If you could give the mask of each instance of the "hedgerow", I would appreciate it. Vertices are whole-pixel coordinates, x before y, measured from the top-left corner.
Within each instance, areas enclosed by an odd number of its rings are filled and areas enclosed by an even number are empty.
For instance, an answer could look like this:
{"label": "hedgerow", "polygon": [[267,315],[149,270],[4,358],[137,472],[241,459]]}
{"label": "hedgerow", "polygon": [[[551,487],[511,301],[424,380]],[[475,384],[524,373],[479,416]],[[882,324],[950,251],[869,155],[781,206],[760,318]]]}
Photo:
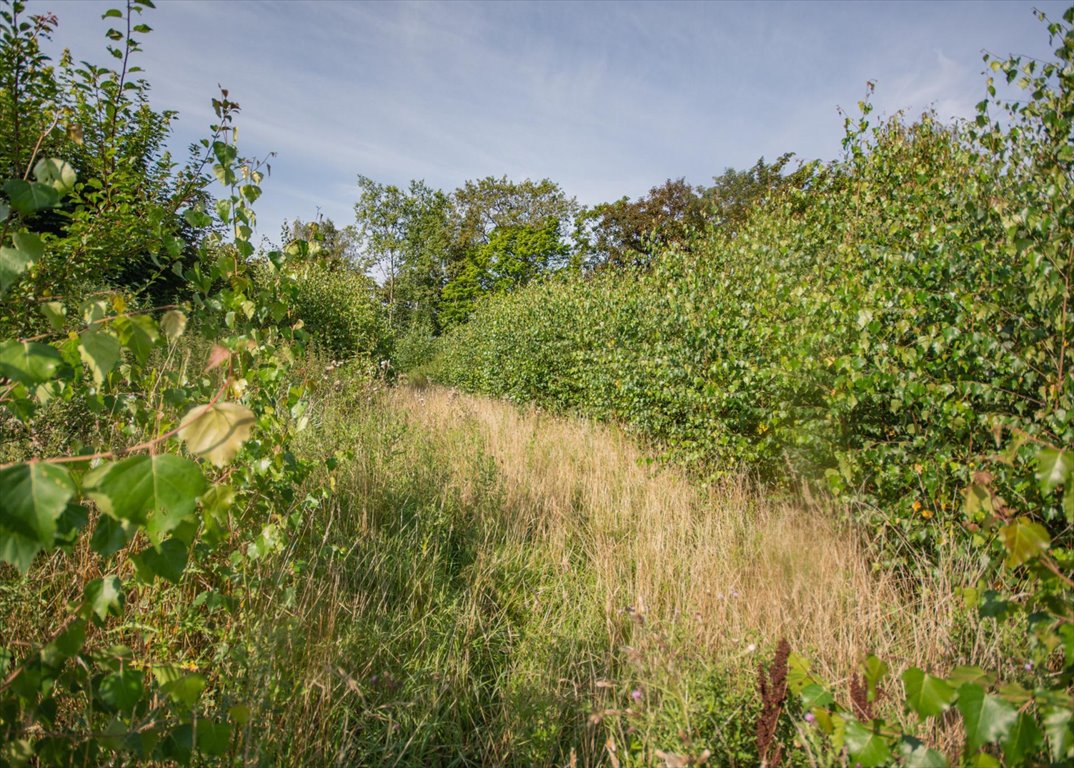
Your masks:
{"label": "hedgerow", "polygon": [[1009,621],[1024,638],[1024,670],[906,670],[901,676],[906,722],[885,720],[872,707],[890,670],[882,660],[869,658],[847,704],[795,656],[790,683],[809,719],[809,749],[860,764],[946,765],[946,758],[919,739],[928,721],[957,710],[965,730],[964,761],[985,765],[1066,764],[1074,755],[1074,593],[1072,539],[1074,520],[1074,377],[1069,358],[1074,325],[1069,308],[1074,266],[1074,20],[1073,8],[1047,28],[1056,47],[1054,61],[985,59],[1022,97],[1001,96],[991,76],[974,122],[945,126],[928,114],[911,123],[899,117],[875,122],[865,101],[859,118],[848,118],[843,159],[809,168],[807,179],[762,204],[732,236],[715,230],[687,252],[667,251],[643,274],[557,281],[484,302],[469,322],[443,338],[432,373],[457,386],[622,421],[667,446],[671,455],[712,474],[743,464],[775,480],[790,475],[825,484],[857,509],[856,522],[872,534],[881,561],[895,566],[948,549],[975,553],[986,577],[963,587],[964,598],[987,620]]}

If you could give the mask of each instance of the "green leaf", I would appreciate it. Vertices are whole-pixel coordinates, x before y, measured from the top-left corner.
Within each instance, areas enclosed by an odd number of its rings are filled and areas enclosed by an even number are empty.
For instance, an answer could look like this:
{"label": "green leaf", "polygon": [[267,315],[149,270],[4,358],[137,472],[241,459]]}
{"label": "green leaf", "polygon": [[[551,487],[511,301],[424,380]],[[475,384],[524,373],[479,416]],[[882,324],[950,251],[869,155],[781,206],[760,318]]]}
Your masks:
{"label": "green leaf", "polygon": [[970,683],[986,686],[991,685],[994,680],[993,676],[980,668],[975,666],[957,666],[947,676],[947,682],[952,685],[960,687],[965,684]]}
{"label": "green leaf", "polygon": [[27,269],[42,258],[44,253],[43,243],[38,235],[27,232],[21,232],[13,235],[11,247],[0,247],[0,295],[5,294],[9,287],[15,283]]}
{"label": "green leaf", "polygon": [[1017,717],[1017,713],[1013,706],[1003,700],[986,693],[980,686],[973,684],[966,684],[959,689],[957,706],[963,717],[965,726],[967,748],[971,751],[975,751],[986,744],[994,742],[1005,737],[1010,731]]}
{"label": "green leaf", "polygon": [[900,746],[900,750],[903,756],[905,768],[948,768],[947,758],[941,753],[928,747],[916,739],[904,736]]}
{"label": "green leaf", "polygon": [[948,709],[955,700],[957,691],[941,679],[928,674],[917,668],[910,668],[905,671],[902,676],[906,692],[906,704],[918,715],[923,718],[933,717]]}
{"label": "green leaf", "polygon": [[85,616],[93,615],[102,622],[110,615],[121,615],[124,603],[124,598],[120,581],[116,575],[91,580],[84,589],[83,606]]}
{"label": "green leaf", "polygon": [[132,560],[138,572],[139,578],[148,583],[153,581],[154,577],[159,576],[173,583],[178,583],[186,566],[189,552],[187,545],[175,538],[170,538],[162,543],[159,548],[148,548],[132,556]]}
{"label": "green leaf", "polygon": [[102,15],[101,19],[106,19],[112,17],[122,18],[122,12],[118,9],[112,8],[114,9],[109,9]]}
{"label": "green leaf", "polygon": [[848,749],[853,760],[864,768],[872,768],[885,764],[891,757],[890,749],[885,739],[859,723],[855,721],[848,721],[846,725],[845,740]]}
{"label": "green leaf", "polygon": [[89,328],[80,335],[79,352],[82,359],[90,369],[94,380],[99,387],[103,383],[108,374],[120,359],[121,351],[120,343],[115,333],[108,329],[100,328]]}
{"label": "green leaf", "polygon": [[[57,522],[63,513],[69,500],[76,494],[76,488],[67,470],[62,466],[37,462],[30,464],[20,464],[0,470],[0,525],[41,548],[51,547],[55,536]],[[24,571],[27,564],[24,553],[5,553],[4,559]],[[7,554],[17,555],[16,559],[9,559]],[[29,545],[22,542],[23,549]]]}
{"label": "green leaf", "polygon": [[995,515],[994,506],[991,493],[987,487],[979,484],[971,484],[966,490],[965,495],[964,512],[970,520],[981,521],[984,517]]}
{"label": "green leaf", "polygon": [[214,141],[212,148],[214,153],[221,164],[225,166],[230,166],[237,159],[237,151],[234,146],[220,141]]}
{"label": "green leaf", "polygon": [[81,303],[80,309],[84,322],[88,324],[92,324],[108,316],[110,309],[110,302],[100,299],[87,299]]}
{"label": "green leaf", "polygon": [[134,529],[128,521],[117,519],[107,515],[100,515],[90,541],[91,549],[106,558],[118,551],[127,544],[134,533]]}
{"label": "green leaf", "polygon": [[190,226],[196,229],[201,229],[209,226],[213,223],[211,216],[200,209],[194,208],[190,208],[182,216]]}
{"label": "green leaf", "polygon": [[1041,708],[1044,731],[1047,735],[1049,751],[1053,759],[1057,762],[1074,757],[1074,711],[1072,711],[1072,703],[1070,697],[1064,697],[1066,702],[1057,701]]}
{"label": "green leaf", "polygon": [[254,413],[247,407],[230,401],[192,408],[184,418],[178,434],[191,452],[220,467],[229,463],[249,437],[255,423]]}
{"label": "green leaf", "polygon": [[821,686],[815,683],[806,685],[799,694],[802,701],[802,710],[810,710],[816,707],[827,707],[834,703],[834,698],[831,693]]}
{"label": "green leaf", "polygon": [[24,574],[28,572],[34,558],[43,548],[35,537],[27,537],[0,524],[0,561],[7,562]]}
{"label": "green leaf", "polygon": [[1046,529],[1041,525],[1023,517],[1017,519],[1000,529],[999,535],[1008,553],[1005,565],[1009,568],[1014,568],[1038,556],[1050,546],[1050,537]]}
{"label": "green leaf", "polygon": [[193,519],[197,497],[205,490],[206,482],[199,465],[185,458],[166,454],[150,456],[135,456],[97,468],[86,475],[84,482],[84,490],[108,515],[143,526],[154,545],[159,545],[167,534],[181,524]]}
{"label": "green leaf", "polygon": [[33,387],[51,380],[64,362],[58,351],[49,345],[32,342],[7,341],[0,344],[0,375],[29,387]]}
{"label": "green leaf", "polygon": [[1074,526],[1074,483],[1067,482],[1063,498],[1063,509],[1068,523]]}
{"label": "green leaf", "polygon": [[1036,475],[1042,492],[1046,494],[1050,492],[1060,485],[1066,482],[1074,466],[1074,457],[1070,452],[1058,450],[1051,448],[1042,448],[1037,455],[1037,468]]}
{"label": "green leaf", "polygon": [[0,200],[0,223],[5,222],[10,214],[10,206]]}
{"label": "green leaf", "polygon": [[155,322],[149,317],[141,315],[139,316],[121,316],[115,320],[115,327],[121,343],[130,350],[139,363],[145,364],[151,351],[156,345],[160,337]]}
{"label": "green leaf", "polygon": [[182,311],[172,309],[165,313],[162,318],[160,324],[161,328],[169,342],[173,343],[184,334],[187,323],[187,317]]}
{"label": "green leaf", "polygon": [[127,668],[104,677],[98,689],[99,698],[110,708],[122,712],[131,712],[142,699],[144,692],[144,677],[143,673],[133,669]]}
{"label": "green leaf", "polygon": [[1042,733],[1034,718],[1027,712],[1021,712],[1009,734],[1003,743],[1003,750],[1008,765],[1019,765],[1024,757],[1036,754],[1043,739]]}
{"label": "green leaf", "polygon": [[44,647],[40,653],[41,660],[45,665],[55,669],[59,668],[66,660],[78,654],[84,643],[86,631],[86,621],[79,619],[72,622],[53,640]]}
{"label": "green leaf", "polygon": [[54,207],[60,200],[60,194],[51,186],[37,182],[29,182],[17,179],[12,179],[5,182],[3,186],[4,191],[8,196],[12,207],[24,215],[30,215],[39,211]]}
{"label": "green leaf", "polygon": [[204,677],[198,673],[186,674],[179,674],[176,667],[163,666],[154,668],[154,675],[161,687],[161,693],[187,707],[193,706],[197,701],[205,687],[206,682]]}
{"label": "green leaf", "polygon": [[66,194],[72,190],[77,179],[74,169],[66,162],[57,158],[47,158],[40,160],[35,166],[33,170],[36,181],[49,186],[62,196]]}
{"label": "green leaf", "polygon": [[206,755],[219,756],[224,754],[229,750],[231,729],[227,723],[215,723],[209,720],[199,719],[196,723],[196,732],[195,741],[198,751]]}
{"label": "green leaf", "polygon": [[874,699],[877,694],[877,689],[890,670],[890,666],[885,662],[874,655],[869,655],[863,664],[863,672],[867,685],[869,696]]}
{"label": "green leaf", "polygon": [[51,301],[41,304],[39,308],[42,314],[46,319],[53,330],[58,332],[64,329],[66,322],[66,308],[60,301]]}
{"label": "green leaf", "polygon": [[229,518],[228,513],[235,500],[235,490],[227,485],[213,485],[200,499],[203,512],[203,534],[209,542],[219,542],[226,538],[229,527]]}

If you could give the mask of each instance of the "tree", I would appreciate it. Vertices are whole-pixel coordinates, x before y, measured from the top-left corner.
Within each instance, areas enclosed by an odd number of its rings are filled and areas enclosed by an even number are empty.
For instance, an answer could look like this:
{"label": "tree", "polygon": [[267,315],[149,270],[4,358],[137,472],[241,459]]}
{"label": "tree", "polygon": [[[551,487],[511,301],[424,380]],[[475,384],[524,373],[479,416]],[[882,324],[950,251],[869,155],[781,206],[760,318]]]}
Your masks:
{"label": "tree", "polygon": [[360,197],[355,206],[358,246],[382,288],[390,326],[397,330],[404,328],[418,316],[438,327],[438,308],[440,292],[445,279],[447,254],[451,238],[450,209],[447,196],[419,181],[412,181],[406,190],[394,185],[384,185],[364,176],[359,176]]}
{"label": "tree", "polygon": [[467,257],[459,262],[459,269],[443,290],[443,313],[446,324],[456,324],[467,320],[480,296],[516,290],[542,275],[551,273],[564,265],[569,255],[568,245],[560,237],[560,222],[550,217],[541,225],[504,225],[496,228],[490,234],[487,241],[470,250]]}
{"label": "tree", "polygon": [[359,248],[357,232],[353,226],[338,227],[331,218],[318,217],[317,221],[307,222],[297,219],[289,223],[285,221],[281,233],[281,238],[284,244],[294,241],[308,241],[310,255],[315,255],[322,259],[329,269],[340,269],[346,267],[353,267],[363,272],[367,271],[370,265],[363,262]]}
{"label": "tree", "polygon": [[671,246],[681,247],[688,244],[693,234],[703,228],[706,222],[705,207],[701,191],[693,187],[680,178],[652,188],[646,196],[635,201],[625,197],[613,202],[601,204],[586,212],[583,220],[585,226],[578,230],[583,255],[580,260],[588,267],[639,267],[647,265],[656,253]]}
{"label": "tree", "polygon": [[475,181],[468,181],[452,194],[453,234],[447,269],[447,281],[443,290],[445,324],[455,324],[467,320],[478,298],[484,294],[513,290],[537,277],[563,268],[568,264],[569,249],[561,234],[568,231],[579,209],[576,199],[567,196],[557,184],[549,180],[513,182],[505,178],[488,177]]}
{"label": "tree", "polygon": [[738,171],[728,167],[720,176],[714,177],[714,184],[703,192],[707,217],[715,225],[727,229],[732,234],[740,228],[754,208],[765,203],[770,196],[779,190],[791,186],[800,186],[809,173],[809,166],[803,166],[789,174],[783,173],[795,154],[785,152],[773,163],[767,164],[762,156],[749,171]]}

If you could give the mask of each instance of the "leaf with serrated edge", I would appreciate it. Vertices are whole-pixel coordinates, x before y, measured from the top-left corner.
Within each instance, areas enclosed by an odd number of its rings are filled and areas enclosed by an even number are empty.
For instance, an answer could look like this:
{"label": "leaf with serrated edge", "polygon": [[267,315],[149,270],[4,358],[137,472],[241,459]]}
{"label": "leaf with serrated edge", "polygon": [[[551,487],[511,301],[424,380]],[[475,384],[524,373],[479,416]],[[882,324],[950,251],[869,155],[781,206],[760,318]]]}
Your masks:
{"label": "leaf with serrated edge", "polygon": [[902,678],[906,692],[906,703],[913,711],[923,718],[932,717],[941,713],[950,707],[956,697],[956,691],[943,680],[928,674],[917,668],[910,668],[903,673]]}
{"label": "leaf with serrated edge", "polygon": [[191,452],[220,467],[229,463],[249,437],[255,423],[254,413],[248,408],[232,401],[194,407],[184,418],[178,434]]}
{"label": "leaf with serrated edge", "polygon": [[187,317],[182,311],[172,309],[165,313],[161,319],[160,323],[161,329],[170,342],[174,342],[183,335],[187,324]]}
{"label": "leaf with serrated edge", "polygon": [[37,462],[30,464],[19,464],[0,471],[0,525],[45,548],[51,547],[54,541],[56,525],[68,502],[75,495],[76,487],[65,467]]}
{"label": "leaf with serrated edge", "polygon": [[92,328],[85,331],[80,335],[79,352],[82,359],[90,369],[95,382],[99,385],[103,383],[108,374],[120,359],[121,349],[119,340],[113,332],[105,329]]}
{"label": "leaf with serrated edge", "polygon": [[999,535],[1008,553],[1005,563],[1008,568],[1014,568],[1038,556],[1050,547],[1050,537],[1046,529],[1038,523],[1030,521],[1026,518],[1019,518],[1000,529]]}
{"label": "leaf with serrated edge", "polygon": [[75,184],[77,177],[73,167],[65,161],[57,158],[44,158],[35,165],[33,172],[36,180],[51,187],[62,195],[71,191]]}
{"label": "leaf with serrated edge", "polygon": [[60,201],[60,194],[49,185],[17,179],[11,179],[4,183],[3,188],[9,198],[11,205],[22,214],[29,215],[41,210],[55,206]]}
{"label": "leaf with serrated edge", "polygon": [[1042,492],[1049,493],[1056,487],[1066,482],[1074,466],[1074,457],[1070,452],[1049,448],[1043,448],[1038,452],[1036,476],[1040,485]]}
{"label": "leaf with serrated edge", "polygon": [[112,575],[90,581],[84,589],[83,605],[85,610],[84,616],[95,615],[98,620],[103,621],[110,615],[118,615],[122,611],[124,600],[121,584],[117,576]]}
{"label": "leaf with serrated edge", "polygon": [[997,697],[985,693],[979,685],[967,684],[959,688],[957,706],[964,719],[967,746],[971,751],[1003,738],[1009,733],[1017,717],[1017,711],[1008,703]]}
{"label": "leaf with serrated edge", "polygon": [[1010,733],[1003,743],[1004,754],[1009,765],[1020,765],[1024,756],[1036,754],[1043,737],[1042,733],[1033,716],[1028,712],[1020,712]]}
{"label": "leaf with serrated edge", "polygon": [[206,489],[206,481],[199,466],[188,459],[178,456],[165,454],[153,456],[135,456],[97,468],[86,475],[83,485],[88,495],[110,516],[144,526],[147,534],[154,545],[159,545],[166,535],[184,522],[193,519],[197,498]]}
{"label": "leaf with serrated edge", "polygon": [[0,344],[0,375],[31,387],[47,382],[54,376],[63,363],[63,359],[58,351],[49,345],[32,342],[7,341]]}
{"label": "leaf with serrated edge", "polygon": [[48,322],[51,328],[55,331],[61,331],[64,329],[66,320],[66,309],[62,303],[58,301],[49,301],[41,304],[39,309]]}
{"label": "leaf with serrated edge", "polygon": [[6,292],[28,268],[41,259],[43,255],[43,245],[39,235],[24,232],[13,235],[13,246],[0,247],[0,295]]}
{"label": "leaf with serrated edge", "polygon": [[144,316],[124,316],[116,319],[115,326],[121,343],[131,351],[139,362],[144,364],[159,339],[159,333],[155,324],[151,318]]}
{"label": "leaf with serrated edge", "polygon": [[846,727],[846,744],[853,760],[864,768],[874,768],[885,764],[890,758],[890,749],[884,738],[855,721],[848,721]]}

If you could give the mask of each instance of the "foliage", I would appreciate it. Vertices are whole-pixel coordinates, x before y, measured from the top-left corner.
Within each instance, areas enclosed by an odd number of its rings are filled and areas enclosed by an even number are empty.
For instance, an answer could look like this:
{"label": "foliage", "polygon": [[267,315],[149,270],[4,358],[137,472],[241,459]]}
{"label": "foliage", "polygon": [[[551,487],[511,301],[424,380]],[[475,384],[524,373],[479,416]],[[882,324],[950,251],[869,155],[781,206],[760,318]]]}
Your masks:
{"label": "foliage", "polygon": [[[374,281],[347,263],[311,255],[307,241],[293,241],[285,250],[296,262],[292,293],[287,300],[289,311],[301,321],[303,330],[316,344],[339,359],[360,356],[380,358],[387,354],[386,342],[387,334],[382,308],[377,298]],[[272,277],[271,270],[265,274]]]}
{"label": "foliage", "polygon": [[[205,153],[194,154],[184,169],[178,171],[165,147],[174,113],[152,111],[148,102],[149,86],[135,62],[143,37],[152,30],[139,17],[152,3],[130,0],[123,9],[111,9],[105,18],[116,25],[107,31],[107,51],[118,68],[72,61],[66,52],[56,65],[40,49],[57,20],[48,14],[24,21],[25,4],[19,0],[4,11],[0,55],[4,60],[6,81],[0,99],[0,130],[10,130],[9,157],[2,159],[12,181],[27,180],[38,158],[51,156],[66,161],[78,179],[61,204],[36,211],[34,225],[51,242],[47,252],[17,289],[18,306],[30,307],[33,294],[63,296],[97,288],[120,287],[152,304],[170,303],[183,288],[182,269],[189,266],[204,230],[178,215],[180,210],[206,203]],[[5,313],[4,321],[20,333],[40,331],[36,311]]]}
{"label": "foliage", "polygon": [[[285,520],[306,467],[287,449],[302,394],[281,375],[296,340],[280,298],[292,292],[284,254],[271,254],[264,271],[271,279],[255,282],[247,260],[253,255],[251,202],[260,194],[258,164],[240,159],[234,145],[215,138],[230,133],[236,105],[224,98],[214,101],[219,121],[202,146],[227,194],[214,207],[218,226],[231,230],[232,243],[215,234],[203,240],[195,262],[175,271],[188,285],[190,304],[144,310],[131,306],[131,296],[115,289],[58,301],[36,292],[37,269],[64,250],[64,240],[42,232],[48,213],[62,206],[69,220],[95,226],[102,208],[69,162],[51,156],[36,162],[32,179],[10,179],[3,183],[8,202],[2,206],[2,291],[38,311],[51,330],[27,339],[0,340],[0,405],[7,453],[22,453],[0,469],[0,558],[26,574],[58,549],[68,558],[89,556],[91,565],[75,578],[73,598],[38,641],[0,648],[0,763],[7,765],[164,759],[188,763],[194,754],[210,756],[227,753],[237,710],[212,692],[211,676],[174,658],[136,654],[123,623],[125,606],[159,579],[179,584],[189,570],[197,570],[206,584],[223,591],[244,578],[245,563],[271,550],[264,533]],[[58,402],[74,403],[94,416],[95,428],[66,445],[61,455],[37,454],[39,414]],[[189,339],[188,325],[210,340],[206,365],[191,359],[200,346]],[[95,73],[123,93],[123,75]],[[210,215],[198,206],[184,212],[198,221]],[[134,210],[121,206],[130,226],[139,220]],[[122,119],[122,108],[111,116],[114,125]],[[124,18],[118,9],[105,17]]]}
{"label": "foliage", "polygon": [[[1003,100],[991,78],[975,123],[944,128],[928,115],[912,125],[894,119],[875,126],[863,101],[861,118],[847,118],[846,158],[827,167],[807,166],[800,183],[781,191],[732,235],[715,229],[693,253],[667,252],[642,276],[552,282],[484,305],[469,323],[442,340],[435,370],[441,379],[472,389],[621,420],[664,443],[676,457],[717,472],[741,462],[777,477],[788,467],[807,478],[825,477],[832,491],[858,503],[858,522],[876,532],[877,551],[889,566],[945,547],[977,552],[986,576],[964,594],[987,617],[1006,618],[1025,634],[1029,655],[1020,684],[976,669],[929,676],[917,669],[903,675],[908,710],[926,719],[956,708],[966,728],[966,759],[976,765],[994,765],[1001,749],[1007,764],[1066,763],[1074,753],[1071,709],[1072,621],[1070,447],[1074,441],[1074,380],[1069,363],[1074,183],[1074,9],[1048,28],[1057,44],[1055,61],[989,60],[993,70],[1024,93],[1024,100]],[[892,721],[872,720],[853,708],[818,706],[810,712],[837,750],[865,767],[898,760],[915,765],[941,765],[937,754]],[[798,687],[810,701],[826,697],[808,682]],[[870,699],[879,672],[870,664]]]}
{"label": "foliage", "polygon": [[359,242],[366,259],[383,281],[382,290],[389,326],[398,332],[413,323],[428,323],[439,329],[439,294],[446,277],[448,248],[451,237],[448,199],[442,192],[430,188],[422,181],[412,181],[407,189],[380,184],[367,177],[359,176],[360,197],[355,206]]}

